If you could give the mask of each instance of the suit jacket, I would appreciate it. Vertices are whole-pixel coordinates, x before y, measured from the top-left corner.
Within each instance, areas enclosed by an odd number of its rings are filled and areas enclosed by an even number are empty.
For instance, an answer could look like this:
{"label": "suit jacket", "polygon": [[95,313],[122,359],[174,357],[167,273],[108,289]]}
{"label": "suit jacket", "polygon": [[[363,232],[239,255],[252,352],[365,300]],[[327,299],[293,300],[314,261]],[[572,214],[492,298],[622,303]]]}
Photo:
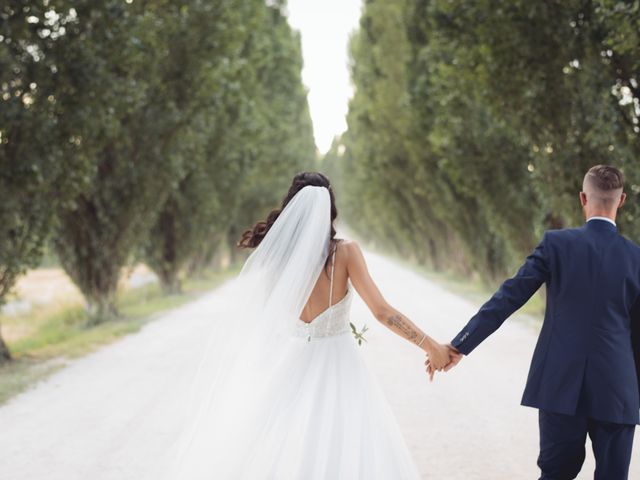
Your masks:
{"label": "suit jacket", "polygon": [[586,416],[601,421],[624,424],[640,424],[640,247],[618,234],[615,226],[610,222],[592,219],[581,228],[547,231],[538,246],[513,278],[507,280],[452,341],[452,345],[467,355],[496,330],[544,284],[548,287],[545,317],[532,360],[522,404],[555,413]]}

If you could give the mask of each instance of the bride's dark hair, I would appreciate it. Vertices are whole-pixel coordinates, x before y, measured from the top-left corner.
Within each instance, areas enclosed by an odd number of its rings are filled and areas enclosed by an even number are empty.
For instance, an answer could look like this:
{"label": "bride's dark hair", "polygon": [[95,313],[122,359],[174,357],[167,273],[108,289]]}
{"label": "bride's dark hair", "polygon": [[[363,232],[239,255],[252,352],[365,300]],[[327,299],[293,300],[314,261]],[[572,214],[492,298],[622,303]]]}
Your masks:
{"label": "bride's dark hair", "polygon": [[239,248],[254,248],[258,246],[278,217],[282,211],[294,196],[303,188],[307,186],[318,186],[327,188],[330,194],[331,206],[331,224],[330,241],[333,246],[336,233],[333,223],[337,216],[337,210],[335,204],[335,199],[329,179],[323,174],[316,172],[303,172],[295,175],[287,193],[283,200],[280,208],[272,210],[264,221],[260,221],[243,233],[237,245]]}

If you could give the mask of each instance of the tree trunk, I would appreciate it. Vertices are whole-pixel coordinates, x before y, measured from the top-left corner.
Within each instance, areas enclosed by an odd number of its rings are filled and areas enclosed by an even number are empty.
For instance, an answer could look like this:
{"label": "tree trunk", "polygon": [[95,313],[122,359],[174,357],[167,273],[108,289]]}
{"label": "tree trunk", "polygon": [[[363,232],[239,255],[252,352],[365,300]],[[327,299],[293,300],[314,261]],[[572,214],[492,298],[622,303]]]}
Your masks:
{"label": "tree trunk", "polygon": [[176,273],[172,271],[161,271],[159,276],[160,284],[162,289],[164,293],[169,295],[178,294],[182,294],[182,281]]}
{"label": "tree trunk", "polygon": [[9,349],[4,340],[0,332],[0,365],[4,364],[12,360],[11,354]]}
{"label": "tree trunk", "polygon": [[89,319],[88,323],[92,326],[100,324],[112,319],[118,317],[119,313],[117,307],[115,292],[102,293],[104,294],[98,293],[93,295],[87,299],[87,308]]}

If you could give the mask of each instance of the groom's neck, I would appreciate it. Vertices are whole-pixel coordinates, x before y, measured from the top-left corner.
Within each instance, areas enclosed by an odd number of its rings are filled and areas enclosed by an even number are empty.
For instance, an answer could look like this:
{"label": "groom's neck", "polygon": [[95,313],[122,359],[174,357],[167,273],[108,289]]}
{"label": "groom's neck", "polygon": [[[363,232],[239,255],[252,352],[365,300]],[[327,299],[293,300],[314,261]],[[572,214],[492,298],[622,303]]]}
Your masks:
{"label": "groom's neck", "polygon": [[615,222],[617,215],[617,210],[612,211],[608,211],[597,209],[584,210],[585,220],[589,220],[590,218],[597,217],[604,217],[610,219]]}

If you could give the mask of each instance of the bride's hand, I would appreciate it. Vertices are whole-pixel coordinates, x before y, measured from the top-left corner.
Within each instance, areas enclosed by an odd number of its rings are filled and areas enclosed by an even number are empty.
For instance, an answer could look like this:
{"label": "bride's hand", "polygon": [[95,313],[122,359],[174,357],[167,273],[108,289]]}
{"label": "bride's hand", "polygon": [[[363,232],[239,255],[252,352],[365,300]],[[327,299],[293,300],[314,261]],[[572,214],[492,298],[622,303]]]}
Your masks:
{"label": "bride's hand", "polygon": [[[456,349],[450,344],[446,345],[449,351],[449,363],[444,367],[442,371],[447,372],[456,366],[460,362],[464,355]],[[434,381],[433,380],[436,370],[431,364],[431,360],[428,357],[425,362],[426,370],[429,377],[430,381]]]}
{"label": "bride's hand", "polygon": [[427,354],[429,359],[429,363],[432,369],[437,370],[441,370],[449,364],[451,359],[450,358],[451,351],[447,345],[440,344],[429,338],[429,340],[426,344],[424,349]]}

